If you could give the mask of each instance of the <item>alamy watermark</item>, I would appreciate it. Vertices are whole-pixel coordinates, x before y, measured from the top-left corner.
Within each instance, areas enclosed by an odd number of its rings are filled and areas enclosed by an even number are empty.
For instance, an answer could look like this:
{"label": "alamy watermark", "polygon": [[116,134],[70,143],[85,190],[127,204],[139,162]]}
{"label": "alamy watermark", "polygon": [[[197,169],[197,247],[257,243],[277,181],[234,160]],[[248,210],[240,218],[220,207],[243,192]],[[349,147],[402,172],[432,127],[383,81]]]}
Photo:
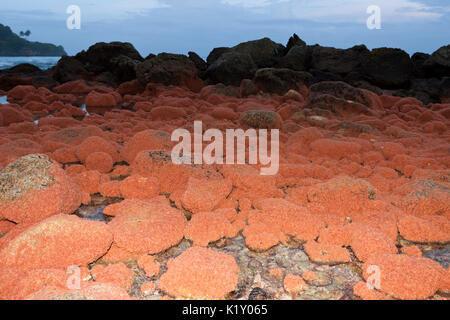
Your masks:
{"label": "alamy watermark", "polygon": [[[179,142],[172,150],[171,156],[174,164],[244,164],[261,165],[260,170],[260,175],[274,175],[278,172],[279,166],[279,129],[270,129],[270,156],[269,153],[269,133],[267,129],[249,129],[245,131],[242,129],[225,129],[225,151],[224,148],[224,135],[220,129],[208,129],[203,134],[203,128],[202,121],[194,121],[193,141],[190,133],[187,129],[180,128],[173,131],[171,137],[172,141]],[[211,142],[206,146],[203,150],[203,142]],[[193,142],[194,151],[190,150]],[[245,147],[248,140],[248,149]],[[248,162],[245,161],[248,153]]]}
{"label": "alamy watermark", "polygon": [[71,5],[67,7],[66,12],[66,13],[70,15],[66,20],[66,25],[69,30],[72,30],[77,29],[77,30],[81,29],[81,10],[79,6],[75,5]]}
{"label": "alamy watermark", "polygon": [[366,284],[368,289],[371,290],[375,289],[380,290],[381,282],[381,271],[379,266],[375,265],[369,265],[366,271],[369,276],[367,277]]}
{"label": "alamy watermark", "polygon": [[367,8],[367,14],[370,14],[366,22],[367,27],[369,30],[380,29],[381,29],[381,8],[376,5],[372,5]]}

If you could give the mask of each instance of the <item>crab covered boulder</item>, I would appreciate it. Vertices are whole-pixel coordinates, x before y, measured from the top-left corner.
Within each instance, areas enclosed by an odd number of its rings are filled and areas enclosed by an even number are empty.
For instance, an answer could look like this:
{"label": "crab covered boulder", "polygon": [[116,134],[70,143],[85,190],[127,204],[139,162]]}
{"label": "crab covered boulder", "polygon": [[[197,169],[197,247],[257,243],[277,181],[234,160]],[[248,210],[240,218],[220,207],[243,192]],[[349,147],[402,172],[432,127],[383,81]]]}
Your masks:
{"label": "crab covered boulder", "polygon": [[238,282],[238,276],[239,268],[234,258],[227,254],[200,247],[191,247],[176,258],[171,260],[167,263],[168,271],[160,277],[159,288],[170,295],[178,298],[199,299],[223,299],[229,293],[236,289]]}
{"label": "crab covered boulder", "polygon": [[82,194],[78,187],[64,172],[60,165],[52,161],[48,156],[41,154],[32,154],[20,158],[8,165],[0,171],[0,218],[4,218],[17,223],[31,223],[40,221],[50,216],[58,214],[69,214],[75,211],[81,203]]}
{"label": "crab covered boulder", "polygon": [[110,228],[114,235],[114,243],[120,248],[136,254],[156,254],[164,251],[173,246],[178,244],[183,238],[183,232],[186,222],[185,216],[179,211],[171,207],[167,200],[161,203],[156,200],[134,200],[128,202],[128,207],[124,207],[124,212],[117,215],[109,225]]}
{"label": "crab covered boulder", "polygon": [[0,246],[0,269],[6,268],[14,268],[18,270],[27,271],[35,269],[59,269],[66,268],[70,266],[85,266],[90,263],[95,261],[106,253],[111,245],[113,238],[112,233],[108,230],[108,226],[100,222],[84,220],[72,215],[56,215],[38,223],[30,225],[17,226],[1,239]]}

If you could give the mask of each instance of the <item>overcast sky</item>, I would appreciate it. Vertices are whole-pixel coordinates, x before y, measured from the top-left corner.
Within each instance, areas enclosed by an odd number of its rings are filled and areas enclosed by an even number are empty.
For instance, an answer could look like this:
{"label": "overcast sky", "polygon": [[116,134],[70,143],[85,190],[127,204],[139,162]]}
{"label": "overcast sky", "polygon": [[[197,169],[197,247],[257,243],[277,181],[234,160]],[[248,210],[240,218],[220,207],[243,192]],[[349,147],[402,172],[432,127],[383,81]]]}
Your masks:
{"label": "overcast sky", "polygon": [[[2,1],[0,15],[0,23],[9,25],[15,33],[29,29],[32,33],[30,40],[63,45],[67,52],[72,55],[99,41],[127,41],[132,43],[144,57],[150,53],[168,52],[185,54],[189,51],[195,51],[205,58],[214,47],[223,46],[232,46],[244,41],[267,37],[284,44],[294,32],[309,44],[316,44],[345,48],[358,44],[366,44],[370,49],[384,46],[402,48],[411,54],[417,51],[431,53],[443,45],[450,44],[450,0],[119,0],[18,0]],[[66,12],[68,5],[78,5],[81,10],[81,30],[69,30],[66,26],[66,19],[70,16]],[[381,30],[369,30],[366,25],[368,15],[367,8],[371,5],[378,5],[381,9]]]}

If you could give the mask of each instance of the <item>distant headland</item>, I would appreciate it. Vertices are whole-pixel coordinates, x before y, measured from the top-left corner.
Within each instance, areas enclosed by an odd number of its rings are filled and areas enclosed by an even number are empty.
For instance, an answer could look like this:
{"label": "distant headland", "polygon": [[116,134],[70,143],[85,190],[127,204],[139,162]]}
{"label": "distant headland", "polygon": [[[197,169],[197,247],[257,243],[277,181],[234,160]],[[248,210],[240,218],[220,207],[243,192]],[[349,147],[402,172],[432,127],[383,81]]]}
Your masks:
{"label": "distant headland", "polygon": [[22,38],[16,34],[7,26],[0,24],[0,56],[62,56],[67,54],[62,46],[58,46],[48,43],[32,42]]}

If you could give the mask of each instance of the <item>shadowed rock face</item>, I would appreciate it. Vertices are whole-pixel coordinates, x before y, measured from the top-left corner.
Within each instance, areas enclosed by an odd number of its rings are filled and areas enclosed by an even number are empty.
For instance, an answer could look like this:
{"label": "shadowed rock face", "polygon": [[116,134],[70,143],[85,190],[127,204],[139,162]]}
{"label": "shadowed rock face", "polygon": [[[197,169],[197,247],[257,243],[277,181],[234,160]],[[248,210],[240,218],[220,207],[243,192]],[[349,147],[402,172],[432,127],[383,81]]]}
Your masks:
{"label": "shadowed rock face", "polygon": [[402,50],[398,49],[384,48],[377,48],[379,49],[374,49],[369,53],[364,54],[361,61],[362,72],[367,79],[373,83],[385,87],[400,87],[406,85],[410,79],[413,71],[413,65],[408,54]]}
{"label": "shadowed rock face", "polygon": [[295,71],[288,69],[264,68],[257,71],[253,80],[254,82],[261,90],[282,95],[289,91],[290,89],[299,90],[303,86],[308,86],[312,81],[312,77],[308,72]]}
{"label": "shadowed rock face", "polygon": [[142,57],[132,44],[125,42],[114,42],[108,43],[100,42],[90,47],[87,51],[83,51],[77,54],[75,58],[84,64],[85,64],[87,69],[94,72],[103,71],[108,68],[115,64],[111,60],[119,56],[124,56],[137,61],[143,61]]}
{"label": "shadowed rock face", "polygon": [[226,85],[232,85],[239,86],[242,79],[252,78],[257,67],[250,55],[247,53],[242,53],[231,51],[232,52],[227,52],[222,55],[212,64],[207,68],[205,75],[206,78],[213,83],[222,83]]}
{"label": "shadowed rock face", "polygon": [[186,56],[177,54],[161,53],[161,54],[146,60],[136,66],[137,78],[141,84],[154,83],[158,83],[166,85],[184,85],[191,89],[198,86],[201,81],[198,77],[198,71],[194,63]]}

